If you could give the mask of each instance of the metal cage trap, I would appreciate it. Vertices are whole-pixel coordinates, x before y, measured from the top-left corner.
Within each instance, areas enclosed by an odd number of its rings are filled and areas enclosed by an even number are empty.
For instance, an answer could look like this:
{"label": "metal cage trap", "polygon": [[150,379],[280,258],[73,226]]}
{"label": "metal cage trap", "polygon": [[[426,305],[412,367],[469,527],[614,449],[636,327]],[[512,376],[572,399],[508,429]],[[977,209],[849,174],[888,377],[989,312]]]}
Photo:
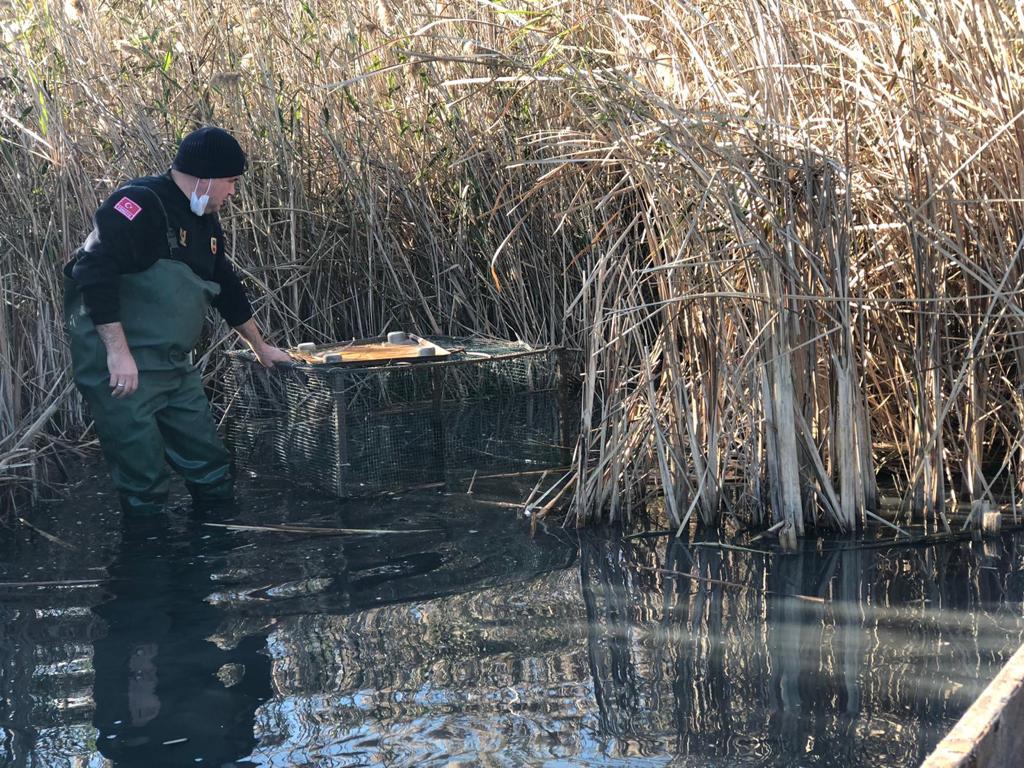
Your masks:
{"label": "metal cage trap", "polygon": [[[368,495],[468,477],[475,471],[518,471],[567,465],[572,438],[567,411],[567,394],[572,384],[566,373],[566,353],[560,348],[535,348],[523,343],[476,338],[411,337],[393,346],[381,337],[321,347],[301,345],[293,355],[298,361],[291,366],[265,370],[248,350],[228,352],[226,433],[240,465],[257,470],[268,467],[283,470],[292,480],[344,497]],[[374,345],[385,350],[375,355],[364,351]],[[405,350],[387,349],[404,344]]]}

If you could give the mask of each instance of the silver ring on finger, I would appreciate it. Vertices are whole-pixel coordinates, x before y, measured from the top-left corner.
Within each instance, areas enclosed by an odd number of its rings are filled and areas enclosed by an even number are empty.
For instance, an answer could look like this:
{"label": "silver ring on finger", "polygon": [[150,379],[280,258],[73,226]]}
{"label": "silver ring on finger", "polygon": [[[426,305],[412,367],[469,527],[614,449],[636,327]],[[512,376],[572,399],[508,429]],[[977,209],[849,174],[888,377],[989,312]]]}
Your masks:
{"label": "silver ring on finger", "polygon": [[115,387],[122,388],[126,385],[123,383],[117,383]]}

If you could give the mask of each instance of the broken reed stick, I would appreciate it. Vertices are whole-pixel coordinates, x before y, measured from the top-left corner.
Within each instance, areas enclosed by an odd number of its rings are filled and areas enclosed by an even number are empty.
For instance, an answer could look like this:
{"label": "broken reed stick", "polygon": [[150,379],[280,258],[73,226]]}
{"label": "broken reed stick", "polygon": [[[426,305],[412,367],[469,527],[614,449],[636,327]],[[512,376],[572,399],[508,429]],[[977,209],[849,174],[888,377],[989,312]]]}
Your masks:
{"label": "broken reed stick", "polygon": [[[570,477],[563,487],[548,501],[539,510],[533,517],[535,521],[539,518],[541,519],[551,512],[555,506],[570,488],[574,487],[575,483],[575,478]],[[563,476],[563,479],[557,482],[562,482],[567,476]]]}
{"label": "broken reed stick", "polygon": [[[652,531],[644,531],[624,536],[624,540],[629,540],[643,538],[654,538],[664,536],[675,536],[678,532],[674,529],[661,529]],[[777,531],[784,526],[786,521],[780,521],[750,539],[749,544],[754,543]],[[700,543],[704,546],[718,546],[718,543],[712,542]],[[756,552],[761,552],[764,550],[760,550],[745,548],[749,551]],[[744,549],[744,547],[733,547],[733,548]]]}
{"label": "broken reed stick", "polygon": [[912,538],[910,534],[904,529],[869,510],[865,509],[863,511],[865,515],[895,530],[899,534],[907,537]]}
{"label": "broken reed stick", "polygon": [[410,492],[446,487],[448,482],[440,481],[405,487],[404,488],[381,491],[375,494],[371,494],[370,497],[384,497],[395,496]]}
{"label": "broken reed stick", "polygon": [[627,535],[623,537],[623,541],[646,538],[656,538],[664,536],[674,536],[676,532],[674,529],[659,529],[661,530],[647,531],[643,531],[636,533]]}
{"label": "broken reed stick", "polygon": [[336,528],[305,526],[275,525],[253,525],[214,523],[207,522],[202,524],[209,527],[215,527],[233,531],[271,532],[301,534],[324,535],[387,535],[437,533],[439,529],[419,529],[397,530],[375,529]]}
{"label": "broken reed stick", "polygon": [[814,603],[823,604],[827,602],[825,598],[796,594],[786,594],[762,588],[752,584],[744,584],[691,574],[671,569],[639,565],[639,569],[659,572],[670,575],[684,577],[696,582],[711,585],[716,585],[745,590],[751,590],[761,594],[782,597],[789,597]]}
{"label": "broken reed stick", "polygon": [[767,538],[769,535],[778,531],[786,524],[784,520],[775,523],[770,527],[752,538],[749,543],[754,543],[764,538]]}
{"label": "broken reed stick", "polygon": [[[970,530],[966,531],[955,531],[951,533],[944,533],[928,534],[903,540],[892,540],[872,542],[866,542],[823,548],[818,552],[848,551],[874,549],[882,549],[892,547],[911,547],[930,546],[962,542],[974,538],[976,531]],[[1024,525],[1003,526],[1001,530],[1004,534],[1024,530]]]}
{"label": "broken reed stick", "polygon": [[548,474],[548,470],[544,472],[538,480],[531,491],[524,505],[524,509],[528,511],[530,508],[531,503],[536,495],[540,486],[544,481]]}
{"label": "broken reed stick", "polygon": [[556,467],[556,468],[529,470],[518,472],[501,473],[491,474],[478,474],[478,470],[474,471],[473,479],[494,479],[523,477],[556,472],[569,472],[573,467]]}
{"label": "broken reed stick", "polygon": [[62,580],[11,582],[0,582],[0,589],[39,587],[68,587],[91,586],[99,586],[106,580],[90,579],[83,579],[81,580]]}
{"label": "broken reed stick", "polygon": [[697,547],[717,548],[727,550],[744,552],[762,555],[768,555],[775,554],[767,550],[763,550],[737,545],[733,545],[722,542],[695,542],[690,546]]}
{"label": "broken reed stick", "polygon": [[19,522],[42,536],[49,541],[62,547],[72,551],[77,551],[77,548],[54,535],[36,526],[19,516],[16,518]]}

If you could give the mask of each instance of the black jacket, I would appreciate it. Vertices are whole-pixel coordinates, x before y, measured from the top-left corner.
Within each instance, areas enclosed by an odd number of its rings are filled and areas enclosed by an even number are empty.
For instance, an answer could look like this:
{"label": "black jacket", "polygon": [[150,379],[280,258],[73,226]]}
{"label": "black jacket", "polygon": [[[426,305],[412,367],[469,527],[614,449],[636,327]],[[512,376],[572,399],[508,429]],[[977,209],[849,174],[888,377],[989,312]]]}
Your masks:
{"label": "black jacket", "polygon": [[[240,280],[227,256],[223,232],[216,214],[197,216],[191,212],[188,200],[168,174],[135,179],[115,191],[95,213],[93,230],[65,268],[65,273],[75,281],[82,293],[86,309],[95,325],[120,321],[119,275],[144,271],[161,258],[177,258],[186,263],[200,278],[220,284],[221,292],[212,303],[230,326],[239,326],[252,316],[252,309]],[[178,247],[172,252],[168,240],[173,237]]]}

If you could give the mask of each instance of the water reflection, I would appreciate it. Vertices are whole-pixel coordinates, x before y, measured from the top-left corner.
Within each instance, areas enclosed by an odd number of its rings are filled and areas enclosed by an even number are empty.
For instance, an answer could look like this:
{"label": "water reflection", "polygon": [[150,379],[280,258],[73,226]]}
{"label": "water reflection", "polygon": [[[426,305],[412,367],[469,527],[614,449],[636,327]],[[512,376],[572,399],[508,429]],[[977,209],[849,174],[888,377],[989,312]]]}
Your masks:
{"label": "water reflection", "polygon": [[95,641],[93,658],[96,743],[100,753],[118,765],[177,766],[199,761],[216,766],[253,765],[245,759],[256,745],[253,729],[255,709],[271,695],[267,657],[259,653],[265,639],[258,634],[230,649],[219,648],[209,638],[221,620],[220,611],[204,599],[214,567],[236,543],[224,529],[201,527],[189,519],[178,529],[161,519],[128,523],[107,580],[108,598],[93,609],[106,625],[106,635]]}
{"label": "water reflection", "polygon": [[[581,568],[590,629],[589,655],[602,732],[612,753],[669,753],[731,764],[812,765],[917,765],[1021,640],[1021,552],[1017,540],[1005,539],[1000,543],[966,543],[946,548],[837,549],[830,552],[768,557],[673,542],[663,555],[651,546],[599,541],[584,549]],[[758,588],[736,588],[731,583],[754,585]]]}
{"label": "water reflection", "polygon": [[[81,545],[73,553],[39,540],[0,541],[3,580],[100,578],[97,586],[0,590],[0,722],[4,735],[0,763],[21,766],[179,765],[342,766],[498,765],[917,766],[1024,637],[1024,536],[925,548],[866,541],[854,546],[826,542],[791,556],[723,548],[714,543],[572,534],[557,530],[529,539],[527,525],[507,509],[462,494],[432,495],[355,506],[279,494],[255,486],[239,516],[244,522],[425,530],[406,536],[314,537],[197,527],[182,513],[159,538],[130,532],[122,545],[102,503],[55,509],[39,524]],[[83,518],[89,535],[66,535]]]}

